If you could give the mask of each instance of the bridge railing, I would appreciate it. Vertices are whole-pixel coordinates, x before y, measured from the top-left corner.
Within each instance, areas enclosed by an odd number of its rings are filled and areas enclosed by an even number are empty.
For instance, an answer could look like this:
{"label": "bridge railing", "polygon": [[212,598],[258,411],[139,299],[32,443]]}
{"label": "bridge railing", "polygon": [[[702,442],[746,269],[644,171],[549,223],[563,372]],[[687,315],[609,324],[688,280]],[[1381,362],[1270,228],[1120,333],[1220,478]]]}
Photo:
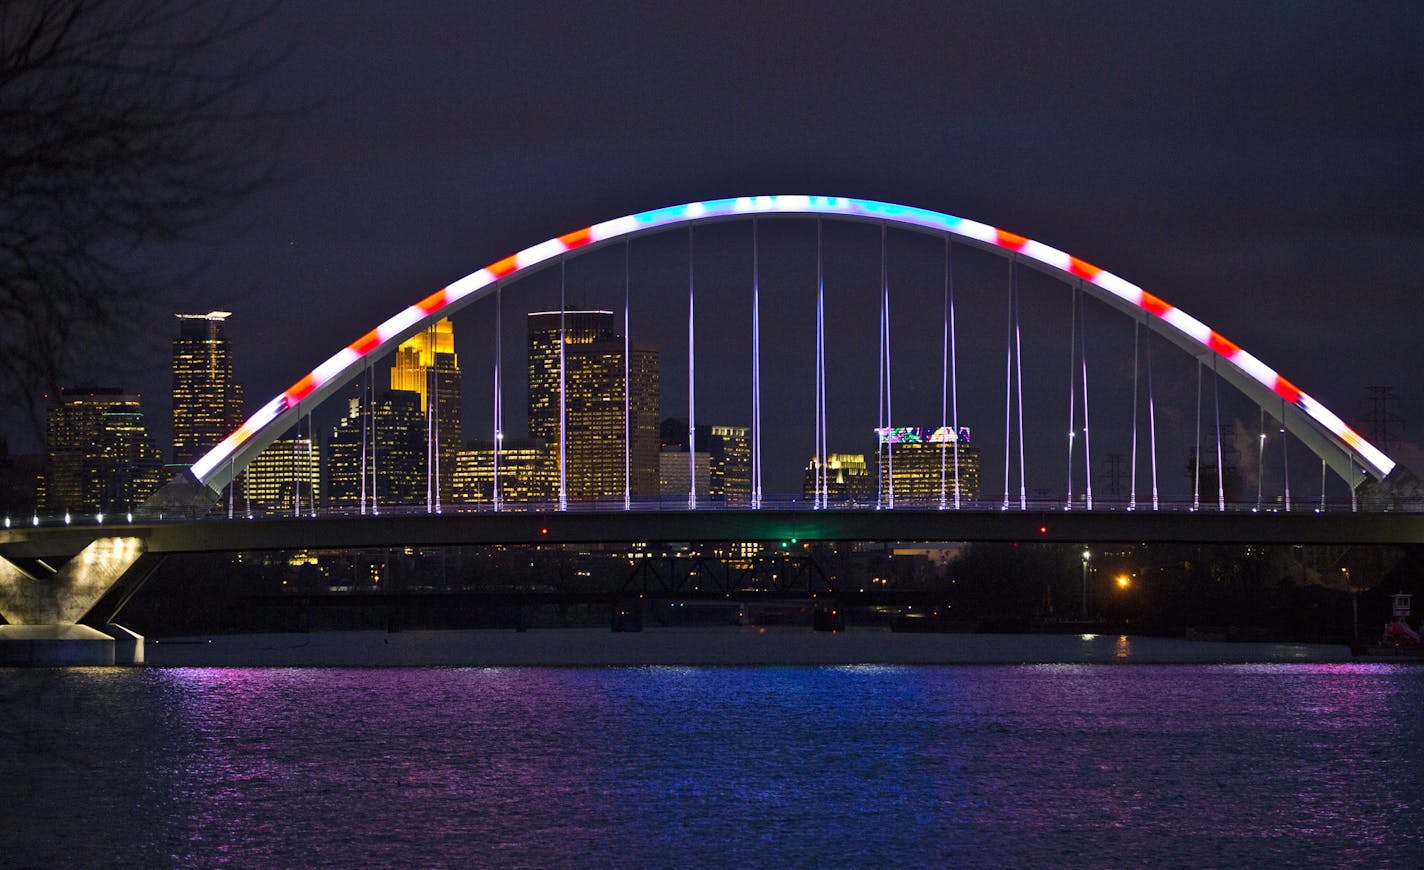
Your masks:
{"label": "bridge railing", "polygon": [[[684,496],[633,501],[627,505],[621,500],[569,501],[562,510],[555,500],[507,502],[498,509],[490,503],[445,504],[440,511],[431,511],[424,505],[391,504],[363,512],[357,506],[328,506],[296,513],[290,508],[258,508],[237,510],[230,517],[225,508],[204,512],[167,512],[162,514],[137,516],[133,512],[41,514],[3,517],[3,529],[68,527],[106,529],[138,524],[337,518],[515,513],[578,513],[751,511],[746,503],[706,500],[690,508]],[[1221,506],[1215,501],[1194,503],[1188,500],[1162,501],[1155,507],[1122,499],[1095,499],[1091,512],[1080,502],[1069,508],[1063,497],[1034,498],[1022,503],[1014,499],[1006,506],[1001,498],[962,500],[959,508],[941,507],[936,500],[897,500],[893,507],[884,502],[857,500],[833,501],[817,509],[809,498],[787,496],[763,499],[759,510],[764,512],[822,510],[833,512],[922,511],[942,510],[946,513],[1079,513],[1083,512],[1194,513],[1224,513],[1243,516],[1278,514],[1308,515],[1371,512],[1348,500],[1313,501],[1293,504],[1288,511],[1282,502],[1233,501]],[[1424,499],[1407,499],[1398,501],[1388,513],[1424,513]]]}

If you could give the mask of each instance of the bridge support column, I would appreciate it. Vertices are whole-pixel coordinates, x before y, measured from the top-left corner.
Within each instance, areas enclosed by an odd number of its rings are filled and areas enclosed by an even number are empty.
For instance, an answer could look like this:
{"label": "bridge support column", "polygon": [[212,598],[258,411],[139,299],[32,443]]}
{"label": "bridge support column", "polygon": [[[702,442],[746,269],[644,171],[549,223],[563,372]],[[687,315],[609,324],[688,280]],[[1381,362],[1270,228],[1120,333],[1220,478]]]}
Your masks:
{"label": "bridge support column", "polygon": [[92,542],[51,574],[40,568],[25,570],[0,556],[0,616],[8,625],[0,625],[0,665],[44,666],[138,664],[143,662],[143,637],[112,623],[112,618],[154,568],[161,557],[146,556],[142,540],[136,537],[105,537]]}

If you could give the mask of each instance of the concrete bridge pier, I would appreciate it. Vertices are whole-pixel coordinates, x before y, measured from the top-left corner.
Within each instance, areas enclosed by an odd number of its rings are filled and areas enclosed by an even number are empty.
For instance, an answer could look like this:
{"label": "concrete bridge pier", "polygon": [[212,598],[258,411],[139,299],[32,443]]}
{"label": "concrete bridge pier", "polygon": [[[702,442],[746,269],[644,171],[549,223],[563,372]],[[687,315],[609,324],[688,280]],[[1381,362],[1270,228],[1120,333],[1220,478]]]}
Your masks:
{"label": "concrete bridge pier", "polygon": [[0,625],[0,666],[69,666],[142,664],[144,660],[143,637],[113,622],[119,610],[154,570],[163,557],[147,554],[140,537],[105,537],[94,540],[55,570],[44,559],[12,560],[0,555],[0,617],[6,624]]}

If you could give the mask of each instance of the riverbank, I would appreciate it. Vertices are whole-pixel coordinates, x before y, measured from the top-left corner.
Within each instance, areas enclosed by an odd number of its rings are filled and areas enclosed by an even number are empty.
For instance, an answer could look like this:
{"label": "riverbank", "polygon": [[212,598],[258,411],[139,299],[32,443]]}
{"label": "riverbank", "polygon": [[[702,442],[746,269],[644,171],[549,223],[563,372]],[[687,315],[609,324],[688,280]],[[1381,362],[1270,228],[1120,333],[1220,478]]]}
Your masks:
{"label": "riverbank", "polygon": [[785,627],[679,627],[620,633],[591,628],[544,629],[519,632],[506,630],[366,631],[262,634],[150,639],[146,645],[146,664],[157,667],[572,666],[705,665],[913,665],[1054,663],[1320,663],[1352,661],[1345,645],[1195,641],[1122,635],[1012,635],[897,633],[878,629],[857,629],[836,633]]}

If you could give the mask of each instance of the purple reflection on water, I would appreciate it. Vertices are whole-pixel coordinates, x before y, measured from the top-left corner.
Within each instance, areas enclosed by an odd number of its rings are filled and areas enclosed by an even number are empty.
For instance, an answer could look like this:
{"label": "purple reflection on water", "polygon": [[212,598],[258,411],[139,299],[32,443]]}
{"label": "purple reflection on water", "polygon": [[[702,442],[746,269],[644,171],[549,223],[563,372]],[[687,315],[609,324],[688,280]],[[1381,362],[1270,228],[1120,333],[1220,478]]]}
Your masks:
{"label": "purple reflection on water", "polygon": [[[31,824],[6,859],[16,863],[90,862],[267,865],[305,864],[706,865],[917,865],[989,861],[1042,864],[1407,863],[1407,844],[1424,836],[1424,771],[1417,762],[1424,670],[1384,665],[1145,666],[1047,665],[959,667],[488,669],[202,669],[120,672],[116,678],[61,671],[26,716],[31,725],[49,720],[88,764],[82,777],[30,776],[34,787],[2,824],[84,818],[83,835],[62,840]],[[11,754],[0,773],[54,768],[43,756],[24,765]]]}

